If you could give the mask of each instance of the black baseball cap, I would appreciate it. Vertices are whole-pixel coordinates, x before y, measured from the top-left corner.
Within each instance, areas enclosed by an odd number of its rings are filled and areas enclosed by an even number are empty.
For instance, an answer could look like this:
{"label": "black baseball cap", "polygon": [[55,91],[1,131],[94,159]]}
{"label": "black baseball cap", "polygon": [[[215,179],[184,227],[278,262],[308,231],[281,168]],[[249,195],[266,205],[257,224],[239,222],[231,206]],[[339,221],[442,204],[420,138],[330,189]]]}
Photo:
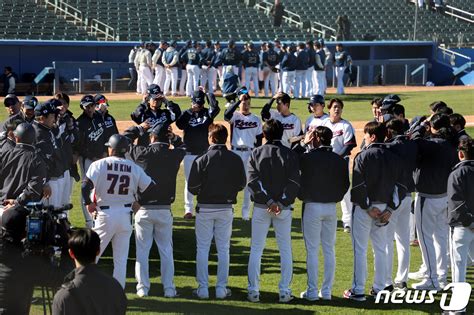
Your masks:
{"label": "black baseball cap", "polygon": [[393,105],[401,101],[400,97],[398,95],[394,94],[390,94],[385,97],[382,102],[381,110],[390,110]]}
{"label": "black baseball cap", "polygon": [[324,107],[325,101],[325,100],[323,96],[321,95],[312,95],[309,100],[308,104],[313,105],[318,103],[323,105]]}
{"label": "black baseball cap", "polygon": [[49,100],[45,102],[37,105],[34,110],[35,114],[35,116],[46,116],[50,114],[56,114],[60,111],[59,110],[56,105],[54,101],[53,103],[52,100]]}
{"label": "black baseball cap", "polygon": [[81,108],[86,107],[91,105],[95,105],[95,101],[93,96],[91,95],[86,95],[81,98],[80,103]]}
{"label": "black baseball cap", "polygon": [[166,135],[168,131],[168,129],[170,125],[168,122],[163,122],[165,123],[159,123],[154,126],[154,127],[149,129],[148,132],[149,133],[156,136],[161,137]]}
{"label": "black baseball cap", "polygon": [[205,96],[206,96],[204,92],[200,90],[196,90],[198,91],[194,91],[192,98],[191,97],[192,102],[197,104],[201,106],[205,104]]}
{"label": "black baseball cap", "polygon": [[155,84],[151,84],[153,85],[150,85],[147,91],[151,98],[155,98],[162,95],[163,93],[160,88],[159,85]]}
{"label": "black baseball cap", "polygon": [[18,97],[14,94],[7,94],[4,100],[4,106],[7,107],[13,106],[20,102],[19,101]]}
{"label": "black baseball cap", "polygon": [[33,96],[25,96],[25,97],[22,103],[24,108],[30,110],[34,110],[34,109],[38,104],[39,102],[37,98]]}

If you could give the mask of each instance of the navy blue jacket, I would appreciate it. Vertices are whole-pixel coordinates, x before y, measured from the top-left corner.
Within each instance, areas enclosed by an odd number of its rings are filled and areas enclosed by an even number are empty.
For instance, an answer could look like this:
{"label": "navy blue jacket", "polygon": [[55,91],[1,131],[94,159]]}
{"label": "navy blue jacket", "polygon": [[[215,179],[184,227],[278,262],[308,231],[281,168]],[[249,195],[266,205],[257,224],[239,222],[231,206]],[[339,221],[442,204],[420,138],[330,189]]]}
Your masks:
{"label": "navy blue jacket", "polygon": [[258,67],[260,62],[259,54],[253,50],[251,51],[245,51],[242,55],[242,59],[243,65],[245,68],[250,67]]}
{"label": "navy blue jacket", "polygon": [[409,140],[407,136],[403,135],[389,140],[387,143],[389,145],[389,149],[399,157],[401,163],[400,168],[402,175],[400,179],[400,183],[405,186],[408,192],[415,192],[414,174],[417,165],[418,149],[417,142]]}
{"label": "navy blue jacket", "polygon": [[297,62],[296,58],[293,53],[285,53],[281,62],[280,67],[282,71],[294,71],[296,70]]}
{"label": "navy blue jacket", "polygon": [[240,53],[237,49],[233,48],[225,48],[222,52],[221,57],[223,66],[230,65],[231,65],[235,66],[239,64],[241,60],[241,55]]}
{"label": "navy blue jacket", "polygon": [[466,160],[457,164],[449,175],[447,188],[448,198],[448,209],[449,223],[451,227],[460,226],[469,227],[473,228],[474,222],[474,160]]}
{"label": "navy blue jacket", "polygon": [[309,55],[307,51],[306,50],[302,50],[298,52],[297,55],[296,60],[297,58],[296,66],[296,70],[307,70],[309,67]]}

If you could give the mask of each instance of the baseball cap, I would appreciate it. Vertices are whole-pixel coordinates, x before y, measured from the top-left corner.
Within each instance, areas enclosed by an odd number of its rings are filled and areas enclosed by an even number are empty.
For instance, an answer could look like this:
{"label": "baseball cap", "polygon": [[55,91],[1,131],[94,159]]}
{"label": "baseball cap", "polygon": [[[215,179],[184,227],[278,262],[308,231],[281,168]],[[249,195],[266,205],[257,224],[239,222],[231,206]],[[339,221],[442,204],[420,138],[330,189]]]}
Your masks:
{"label": "baseball cap", "polygon": [[174,46],[173,47],[177,45],[177,42],[174,40],[173,39],[170,43],[170,46]]}
{"label": "baseball cap", "polygon": [[154,127],[149,129],[147,132],[156,136],[165,136],[168,131],[168,129],[170,125],[168,122],[162,122],[164,123],[159,123],[154,126]]}
{"label": "baseball cap", "polygon": [[59,108],[58,110],[54,101],[53,103],[52,100],[49,100],[45,102],[36,106],[34,110],[35,114],[35,116],[46,116],[49,114],[56,114],[59,112]]}
{"label": "baseball cap", "polygon": [[382,102],[381,110],[390,110],[393,105],[401,101],[401,100],[398,95],[392,94],[390,94],[385,97]]}
{"label": "baseball cap", "polygon": [[308,104],[312,104],[311,105],[318,103],[323,105],[324,107],[325,101],[325,100],[323,96],[319,95],[312,95],[309,100]]}
{"label": "baseball cap", "polygon": [[150,97],[151,98],[155,98],[162,95],[164,93],[160,90],[162,89],[157,84],[153,84],[151,85],[150,85],[147,91]]}
{"label": "baseball cap", "polygon": [[235,43],[236,42],[232,39],[231,40],[230,39],[228,43],[229,47],[230,45],[234,45]]}
{"label": "baseball cap", "polygon": [[205,101],[205,93],[203,91],[199,90],[196,91],[195,90],[191,99],[193,103],[195,103],[201,106],[204,105]]}
{"label": "baseball cap", "polygon": [[96,104],[95,103],[94,97],[91,95],[86,95],[81,98],[80,103],[81,108],[86,107],[92,105]]}
{"label": "baseball cap", "polygon": [[273,47],[274,49],[274,44],[270,42],[269,44],[268,42],[268,48],[272,49]]}
{"label": "baseball cap", "polygon": [[63,104],[60,100],[56,99],[54,99],[54,98],[47,101],[48,102],[53,106],[56,107],[62,106]]}
{"label": "baseball cap", "polygon": [[22,103],[25,109],[31,110],[35,108],[38,104],[38,100],[36,97],[32,96],[25,96],[25,97]]}
{"label": "baseball cap", "polygon": [[101,94],[98,94],[94,96],[94,103],[97,105],[104,104],[109,107],[108,100],[105,96]]}
{"label": "baseball cap", "polygon": [[4,106],[7,107],[13,106],[17,104],[19,101],[19,100],[15,94],[7,94],[4,100]]}

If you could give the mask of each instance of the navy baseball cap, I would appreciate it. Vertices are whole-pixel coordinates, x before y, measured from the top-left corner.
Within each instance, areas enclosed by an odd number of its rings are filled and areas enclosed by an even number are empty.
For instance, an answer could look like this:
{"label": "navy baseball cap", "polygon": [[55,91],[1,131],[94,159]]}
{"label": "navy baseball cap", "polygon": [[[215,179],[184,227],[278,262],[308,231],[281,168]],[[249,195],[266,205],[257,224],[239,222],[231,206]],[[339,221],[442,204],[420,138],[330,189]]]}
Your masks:
{"label": "navy baseball cap", "polygon": [[109,106],[108,101],[108,100],[105,96],[101,94],[98,94],[94,96],[94,103],[97,105],[102,104],[106,104],[104,105]]}
{"label": "navy baseball cap", "polygon": [[20,102],[19,101],[18,97],[14,94],[7,94],[4,100],[4,106],[7,107],[13,106]]}
{"label": "navy baseball cap", "polygon": [[149,129],[148,132],[149,133],[156,136],[164,136],[167,134],[170,124],[166,122],[162,123],[159,123],[154,126],[154,127]]}
{"label": "navy baseball cap", "polygon": [[50,99],[46,102],[48,102],[55,107],[63,106],[63,104],[60,100],[56,99],[52,98],[54,99]]}
{"label": "navy baseball cap", "polygon": [[30,110],[34,110],[34,109],[38,104],[39,102],[37,98],[33,96],[25,96],[25,97],[22,103],[24,108]]}
{"label": "navy baseball cap", "polygon": [[193,103],[195,103],[201,106],[205,104],[205,93],[203,91],[199,90],[195,91],[194,92],[192,98],[191,97]]}
{"label": "navy baseball cap", "polygon": [[319,95],[312,95],[309,100],[308,104],[313,105],[318,103],[323,105],[324,107],[325,101],[325,100],[323,96]]}
{"label": "navy baseball cap", "polygon": [[160,96],[164,93],[160,90],[162,89],[157,84],[153,84],[151,85],[150,85],[147,91],[150,96],[150,98],[155,98]]}
{"label": "navy baseball cap", "polygon": [[231,40],[230,39],[228,43],[229,47],[230,45],[234,45],[235,43],[236,42],[232,39]]}
{"label": "navy baseball cap", "polygon": [[91,95],[86,95],[81,98],[80,103],[81,108],[86,107],[92,105],[96,104],[95,103],[94,97]]}
{"label": "navy baseball cap", "polygon": [[177,42],[174,40],[173,39],[170,43],[170,46],[174,46],[173,47],[177,45]]}
{"label": "navy baseball cap", "polygon": [[401,101],[401,100],[398,95],[392,94],[390,94],[385,97],[382,102],[381,110],[390,110],[393,105]]}
{"label": "navy baseball cap", "polygon": [[56,114],[59,112],[59,108],[58,110],[54,101],[53,103],[52,100],[49,100],[45,102],[36,106],[34,110],[35,116],[46,116],[50,114]]}

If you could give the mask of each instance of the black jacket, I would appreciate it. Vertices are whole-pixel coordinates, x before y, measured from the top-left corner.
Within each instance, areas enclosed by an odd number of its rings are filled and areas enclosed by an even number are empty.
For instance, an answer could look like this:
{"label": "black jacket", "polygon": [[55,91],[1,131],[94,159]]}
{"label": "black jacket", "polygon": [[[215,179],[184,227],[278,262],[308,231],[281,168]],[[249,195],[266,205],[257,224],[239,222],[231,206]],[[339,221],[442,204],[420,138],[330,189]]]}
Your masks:
{"label": "black jacket", "polygon": [[183,139],[187,149],[191,154],[198,155],[204,153],[209,146],[208,139],[208,128],[213,122],[215,117],[219,114],[220,110],[218,102],[213,94],[209,94],[209,108],[203,108],[198,112],[194,112],[190,109],[183,112],[181,116],[177,119],[176,124],[179,129],[183,130]]}
{"label": "black jacket", "polygon": [[115,279],[101,271],[94,263],[86,266],[77,268],[66,277],[65,282],[59,291],[55,294],[53,302],[53,315],[93,315],[97,314],[106,315],[120,315],[126,313],[127,301],[124,291],[120,285]]}
{"label": "black jacket", "polygon": [[[136,145],[130,147],[129,155],[131,159],[144,169],[147,175],[151,177],[156,184],[152,189],[148,189],[142,193],[139,193],[138,202],[142,205],[169,205],[173,203],[175,199],[177,174],[179,170],[180,164],[186,153],[181,139],[178,137],[173,143],[174,149],[170,149],[169,143],[153,143],[147,146]],[[124,131],[124,135],[133,141],[139,136],[140,130],[136,125]]]}
{"label": "black jacket", "polygon": [[68,110],[63,117],[59,120],[59,124],[58,135],[61,140],[61,148],[62,154],[66,169],[70,169],[73,163],[73,148],[74,144],[78,141],[79,136],[79,132],[76,121],[72,113]]}
{"label": "black jacket", "polygon": [[351,195],[351,201],[361,207],[362,209],[367,210],[375,203],[385,203],[390,209],[396,209],[399,205],[402,198],[406,196],[406,191],[401,187],[397,187],[398,191],[397,198],[394,198],[395,189],[397,182],[401,176],[400,169],[401,162],[397,156],[389,150],[387,145],[378,143],[372,143],[358,153],[354,160]]}
{"label": "black jacket", "polygon": [[47,174],[48,180],[51,178],[56,178],[62,176],[66,168],[65,167],[66,163],[63,158],[63,154],[61,148],[61,139],[57,138],[55,132],[58,130],[51,129],[41,124],[40,125],[37,121],[33,121],[32,125],[36,132],[36,141],[35,145],[38,153],[46,164]]}
{"label": "black jacket", "polygon": [[[105,132],[104,131],[105,135],[106,143],[110,137],[115,134],[118,134],[118,129],[114,117],[107,112],[103,115],[103,116],[99,113],[102,118],[104,124]],[[104,151],[107,152],[107,150]]]}
{"label": "black jacket", "polygon": [[197,200],[199,204],[235,204],[238,192],[244,189],[246,185],[246,175],[244,166],[241,158],[233,152],[228,150],[225,145],[211,145],[206,153],[196,158],[192,165],[191,171],[189,176],[188,185],[189,192],[197,196]]}
{"label": "black jacket", "polygon": [[1,196],[1,200],[10,199],[16,199],[20,205],[24,206],[29,202],[39,201],[42,197],[43,187],[46,182],[47,172],[45,163],[41,157],[35,152],[35,148],[30,145],[19,143],[10,151],[0,157],[0,174]]}
{"label": "black jacket", "polygon": [[265,205],[270,205],[275,202],[281,203],[283,206],[288,207],[294,202],[300,188],[300,177],[298,155],[288,148],[281,144],[281,141],[273,141],[265,144],[253,150],[249,161],[248,170],[248,184],[251,194],[251,198],[255,203]]}
{"label": "black jacket", "polygon": [[474,160],[466,160],[457,164],[449,175],[447,188],[448,200],[448,209],[449,223],[452,227],[457,226],[474,227]]}
{"label": "black jacket", "polygon": [[349,178],[349,172],[346,160],[332,151],[332,147],[328,146],[323,146],[302,154],[300,159],[301,179],[301,185],[298,198],[305,202],[334,203],[342,200],[350,185]]}
{"label": "black jacket", "polygon": [[401,164],[399,168],[402,173],[400,180],[400,183],[406,187],[407,192],[415,192],[414,173],[417,165],[418,149],[417,142],[409,140],[407,136],[402,135],[389,140],[387,143],[389,145],[389,149],[399,157]]}
{"label": "black jacket", "polygon": [[34,119],[35,118],[29,119],[27,118],[25,114],[21,111],[20,112],[14,115],[10,116],[2,123],[2,127],[1,130],[3,131],[7,131],[7,126],[14,122],[15,125],[19,125],[21,123],[25,122],[32,123],[32,122]]}
{"label": "black jacket", "polygon": [[78,152],[80,156],[93,160],[96,160],[104,157],[105,147],[105,143],[109,140],[106,139],[105,128],[104,123],[102,118],[99,113],[94,113],[93,117],[91,118],[84,113],[79,116],[77,120],[79,135],[79,139],[75,146],[75,152]]}

